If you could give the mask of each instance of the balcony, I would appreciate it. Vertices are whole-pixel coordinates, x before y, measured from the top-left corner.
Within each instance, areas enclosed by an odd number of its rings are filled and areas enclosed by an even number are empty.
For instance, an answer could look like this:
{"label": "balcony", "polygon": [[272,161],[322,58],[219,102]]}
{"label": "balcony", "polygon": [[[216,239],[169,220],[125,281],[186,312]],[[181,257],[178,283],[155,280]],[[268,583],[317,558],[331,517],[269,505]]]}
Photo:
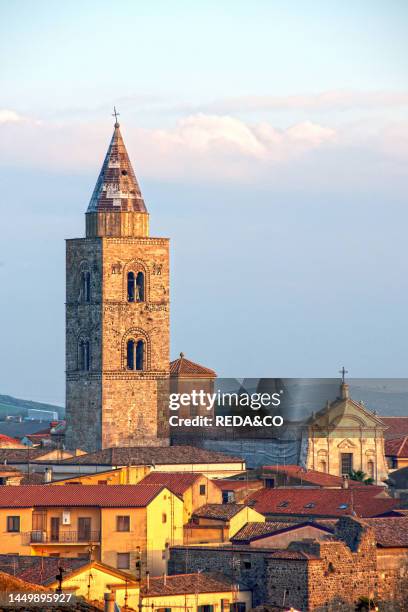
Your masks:
{"label": "balcony", "polygon": [[51,545],[71,544],[76,545],[98,544],[100,541],[100,531],[89,531],[85,532],[75,531],[61,531],[58,533],[54,533],[38,530],[25,533],[27,544],[38,545],[44,544]]}

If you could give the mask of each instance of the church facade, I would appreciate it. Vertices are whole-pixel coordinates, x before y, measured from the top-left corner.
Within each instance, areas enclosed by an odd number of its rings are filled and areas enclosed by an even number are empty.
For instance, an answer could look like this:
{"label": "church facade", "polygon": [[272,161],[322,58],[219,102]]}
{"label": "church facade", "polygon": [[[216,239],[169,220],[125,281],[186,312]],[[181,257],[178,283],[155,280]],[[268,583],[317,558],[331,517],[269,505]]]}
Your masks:
{"label": "church facade", "polygon": [[86,237],[66,240],[66,444],[67,448],[80,448],[87,451],[114,446],[161,445],[169,443],[166,436],[159,431],[161,421],[158,397],[158,382],[169,378],[169,242],[167,238],[149,236],[149,216],[121,134],[119,123],[116,121],[112,138],[86,214]]}

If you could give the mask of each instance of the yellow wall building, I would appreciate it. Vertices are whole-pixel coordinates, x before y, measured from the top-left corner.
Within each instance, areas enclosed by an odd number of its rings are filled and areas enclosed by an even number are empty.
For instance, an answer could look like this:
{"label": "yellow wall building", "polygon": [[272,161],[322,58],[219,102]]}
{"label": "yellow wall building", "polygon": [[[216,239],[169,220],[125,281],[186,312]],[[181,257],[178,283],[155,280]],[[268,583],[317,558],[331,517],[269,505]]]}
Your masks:
{"label": "yellow wall building", "polygon": [[91,554],[93,558],[125,572],[134,573],[137,559],[141,558],[142,574],[149,570],[152,576],[166,572],[169,546],[183,542],[183,501],[162,485],[88,486],[76,485],[60,487],[35,485],[2,488],[0,499],[0,553],[7,554],[59,555],[65,557],[87,557]]}

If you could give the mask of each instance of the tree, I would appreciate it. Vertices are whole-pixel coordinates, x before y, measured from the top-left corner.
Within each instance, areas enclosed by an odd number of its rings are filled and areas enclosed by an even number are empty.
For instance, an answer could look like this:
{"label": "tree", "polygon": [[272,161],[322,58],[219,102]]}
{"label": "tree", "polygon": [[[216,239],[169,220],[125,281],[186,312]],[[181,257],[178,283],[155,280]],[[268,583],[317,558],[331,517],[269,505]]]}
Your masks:
{"label": "tree", "polygon": [[361,470],[352,470],[349,474],[349,478],[352,480],[361,482],[367,485],[370,485],[374,483],[374,479],[370,477],[366,477],[368,476]]}

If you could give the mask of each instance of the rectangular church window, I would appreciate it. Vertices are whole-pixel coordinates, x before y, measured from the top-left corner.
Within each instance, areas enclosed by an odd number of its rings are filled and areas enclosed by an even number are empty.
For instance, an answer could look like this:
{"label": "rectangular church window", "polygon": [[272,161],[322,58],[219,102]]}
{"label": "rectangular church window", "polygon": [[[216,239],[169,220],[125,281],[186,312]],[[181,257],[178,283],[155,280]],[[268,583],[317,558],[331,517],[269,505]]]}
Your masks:
{"label": "rectangular church window", "polygon": [[341,453],[341,474],[344,475],[349,475],[353,468],[353,454],[351,453]]}

